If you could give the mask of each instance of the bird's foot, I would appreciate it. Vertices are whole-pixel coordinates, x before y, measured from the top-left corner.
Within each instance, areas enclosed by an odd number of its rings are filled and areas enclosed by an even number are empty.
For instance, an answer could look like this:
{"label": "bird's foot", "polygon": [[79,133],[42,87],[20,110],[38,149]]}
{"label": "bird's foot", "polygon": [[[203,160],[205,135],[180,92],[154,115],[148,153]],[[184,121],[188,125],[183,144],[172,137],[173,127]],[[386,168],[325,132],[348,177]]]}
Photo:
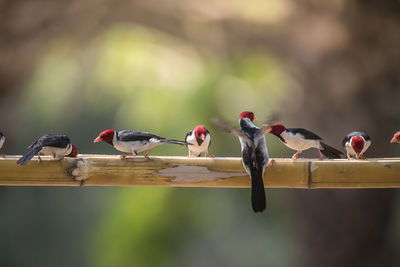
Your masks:
{"label": "bird's foot", "polygon": [[5,154],[0,154],[0,158],[5,158],[6,157]]}
{"label": "bird's foot", "polygon": [[214,158],[216,157],[212,154],[206,153],[207,156],[213,158]]}
{"label": "bird's foot", "polygon": [[38,163],[39,165],[42,161],[42,160],[39,154],[38,155]]}
{"label": "bird's foot", "polygon": [[193,158],[195,157],[191,154],[188,154],[187,157],[189,158]]}
{"label": "bird's foot", "polygon": [[268,163],[268,167],[273,167],[271,166],[275,165],[276,161],[274,159],[270,159]]}
{"label": "bird's foot", "polygon": [[350,160],[354,160],[352,157],[348,156],[347,155],[347,159]]}
{"label": "bird's foot", "polygon": [[361,156],[360,159],[363,160],[368,160],[368,158],[364,156]]}
{"label": "bird's foot", "polygon": [[324,157],[321,151],[318,149],[319,155],[320,155],[319,160],[324,160]]}
{"label": "bird's foot", "polygon": [[145,155],[146,156],[144,156],[147,161],[149,158],[149,156],[150,150],[148,150]]}
{"label": "bird's foot", "polygon": [[292,156],[292,160],[297,160],[299,158],[299,154],[303,151],[298,151]]}

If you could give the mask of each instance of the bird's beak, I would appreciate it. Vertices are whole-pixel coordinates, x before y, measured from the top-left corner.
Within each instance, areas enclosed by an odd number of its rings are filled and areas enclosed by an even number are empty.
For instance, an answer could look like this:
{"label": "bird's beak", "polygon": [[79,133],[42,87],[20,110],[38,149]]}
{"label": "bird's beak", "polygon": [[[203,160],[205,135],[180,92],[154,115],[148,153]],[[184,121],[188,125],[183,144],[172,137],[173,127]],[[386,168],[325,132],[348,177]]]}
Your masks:
{"label": "bird's beak", "polygon": [[272,128],[270,128],[266,130],[266,133],[271,133],[272,132]]}
{"label": "bird's beak", "polygon": [[254,120],[257,120],[258,119],[255,115],[254,118]]}
{"label": "bird's beak", "polygon": [[395,138],[397,137],[394,137],[392,138],[390,143],[395,143],[400,142]]}
{"label": "bird's beak", "polygon": [[103,141],[102,140],[102,138],[101,137],[97,137],[93,142],[95,143]]}
{"label": "bird's beak", "polygon": [[205,135],[203,133],[201,136],[200,134],[200,139],[204,141],[205,139]]}

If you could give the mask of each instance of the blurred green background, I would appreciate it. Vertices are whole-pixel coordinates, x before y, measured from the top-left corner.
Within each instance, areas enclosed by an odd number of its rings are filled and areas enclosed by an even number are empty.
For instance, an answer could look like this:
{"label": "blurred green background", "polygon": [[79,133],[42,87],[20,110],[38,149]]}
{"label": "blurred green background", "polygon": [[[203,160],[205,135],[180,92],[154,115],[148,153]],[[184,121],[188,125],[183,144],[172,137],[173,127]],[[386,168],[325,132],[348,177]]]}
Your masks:
{"label": "blurred green background", "polygon": [[[373,138],[368,157],[391,157],[400,155],[400,146],[389,144],[390,138],[400,127],[400,34],[400,4],[396,1],[289,1],[182,1],[87,0],[81,1],[19,1],[5,0],[0,3],[0,98],[1,130],[7,138],[2,153],[22,154],[33,140],[46,133],[63,133],[69,135],[80,153],[119,154],[108,144],[93,144],[93,139],[104,129],[132,129],[152,132],[168,138],[181,139],[198,124],[205,124],[213,138],[210,153],[219,156],[241,156],[238,139],[212,127],[210,118],[219,117],[236,124],[239,113],[244,110],[253,110],[261,121],[276,113],[279,121],[291,127],[304,127],[316,132],[333,146],[340,148],[342,138],[352,130],[364,130]],[[313,190],[267,189],[268,209],[264,214],[252,214],[248,189],[144,188],[27,188],[1,187],[0,192],[0,266],[292,266],[398,266],[400,262],[400,195],[398,190]],[[293,153],[272,136],[266,136],[271,157],[289,157]],[[186,147],[165,145],[153,149],[150,155],[187,155]],[[316,151],[303,154],[309,157],[318,157]]]}

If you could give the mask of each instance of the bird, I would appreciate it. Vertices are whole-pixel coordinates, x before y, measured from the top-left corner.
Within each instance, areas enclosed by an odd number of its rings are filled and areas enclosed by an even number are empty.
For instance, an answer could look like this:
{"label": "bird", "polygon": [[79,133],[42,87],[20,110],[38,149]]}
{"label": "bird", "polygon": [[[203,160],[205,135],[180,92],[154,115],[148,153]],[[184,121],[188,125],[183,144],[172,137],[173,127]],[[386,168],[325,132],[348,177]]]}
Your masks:
{"label": "bird", "polygon": [[25,165],[31,160],[33,156],[37,154],[39,163],[40,163],[41,159],[40,157],[40,153],[47,155],[51,155],[55,159],[62,159],[66,156],[71,157],[77,157],[77,148],[71,143],[70,138],[66,135],[62,135],[46,134],[38,139],[28,147],[29,151],[22,156],[16,163],[20,165]]}
{"label": "bird", "polygon": [[[0,133],[0,149],[1,149],[5,141],[5,137],[1,131]],[[0,154],[0,157],[4,158],[6,156],[4,154]]]}
{"label": "bird", "polygon": [[350,133],[343,139],[342,144],[345,149],[347,152],[347,159],[352,160],[355,155],[356,159],[360,159],[371,144],[371,140],[369,136],[366,133],[358,131],[355,131]]}
{"label": "bird", "polygon": [[391,140],[391,143],[400,143],[400,131],[396,132]]}
{"label": "bird", "polygon": [[[167,143],[182,145],[190,145],[187,142],[164,138],[151,133],[146,132],[142,132],[131,130],[126,130],[116,131],[112,129],[108,129],[101,132],[96,139],[94,139],[93,143],[101,142],[105,142],[112,145],[116,149],[122,152],[130,153],[134,156],[143,151],[147,151],[144,158],[149,159],[148,155],[151,149],[156,146]],[[121,158],[126,158],[128,155],[121,155]]]}
{"label": "bird", "polygon": [[242,164],[246,172],[251,177],[251,198],[252,206],[254,213],[263,212],[266,208],[266,201],[265,190],[263,180],[264,170],[273,164],[274,160],[269,160],[269,157],[264,134],[266,129],[261,129],[252,123],[258,118],[250,111],[243,111],[239,116],[239,120],[240,130],[230,126],[218,119],[214,119],[213,122],[216,126],[225,130],[238,137],[241,145]]}
{"label": "bird", "polygon": [[322,160],[324,156],[332,159],[336,158],[340,158],[343,153],[340,151],[322,142],[322,138],[312,132],[302,128],[287,128],[281,124],[272,124],[266,133],[270,133],[276,136],[288,147],[292,149],[298,151],[292,156],[292,160],[298,159],[298,155],[304,150],[311,148],[316,148],[319,152],[320,156],[320,160]]}
{"label": "bird", "polygon": [[198,125],[192,130],[191,130],[186,134],[185,139],[186,143],[191,143],[191,145],[187,145],[188,149],[188,157],[200,157],[202,152],[203,153],[207,156],[211,157],[215,157],[213,155],[208,153],[208,150],[210,146],[211,142],[211,136],[209,132],[206,128],[206,127],[202,125]]}

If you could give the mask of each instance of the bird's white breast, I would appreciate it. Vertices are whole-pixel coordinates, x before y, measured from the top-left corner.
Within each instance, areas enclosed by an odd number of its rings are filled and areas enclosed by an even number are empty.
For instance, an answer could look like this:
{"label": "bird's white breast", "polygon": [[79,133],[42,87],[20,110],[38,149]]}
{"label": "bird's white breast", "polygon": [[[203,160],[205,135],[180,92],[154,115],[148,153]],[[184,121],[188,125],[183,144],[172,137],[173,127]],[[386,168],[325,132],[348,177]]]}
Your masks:
{"label": "bird's white breast", "polygon": [[67,144],[69,145],[65,148],[61,148],[49,146],[45,146],[41,149],[40,153],[53,156],[54,158],[58,158],[63,157],[68,155],[72,152],[72,148],[71,144]]}
{"label": "bird's white breast", "polygon": [[315,148],[320,149],[320,142],[319,140],[309,139],[305,139],[300,133],[294,134],[290,132],[285,131],[281,133],[282,138],[286,141],[286,146],[297,151],[304,150],[311,148]]}
{"label": "bird's white breast", "polygon": [[129,153],[133,153],[133,155],[135,150],[138,153],[144,151],[149,150],[154,147],[163,143],[159,140],[154,138],[149,139],[149,141],[145,140],[139,141],[121,141],[116,139],[116,135],[114,135],[113,142],[113,146],[118,150],[122,152]]}
{"label": "bird's white breast", "polygon": [[198,145],[198,144],[193,131],[193,133],[189,136],[188,136],[186,141],[189,143],[194,144],[192,145],[188,145],[188,149],[192,152],[193,155],[198,156],[202,153],[208,153],[208,149],[210,142],[211,139],[210,134],[207,134],[204,141],[203,141],[201,145]]}

